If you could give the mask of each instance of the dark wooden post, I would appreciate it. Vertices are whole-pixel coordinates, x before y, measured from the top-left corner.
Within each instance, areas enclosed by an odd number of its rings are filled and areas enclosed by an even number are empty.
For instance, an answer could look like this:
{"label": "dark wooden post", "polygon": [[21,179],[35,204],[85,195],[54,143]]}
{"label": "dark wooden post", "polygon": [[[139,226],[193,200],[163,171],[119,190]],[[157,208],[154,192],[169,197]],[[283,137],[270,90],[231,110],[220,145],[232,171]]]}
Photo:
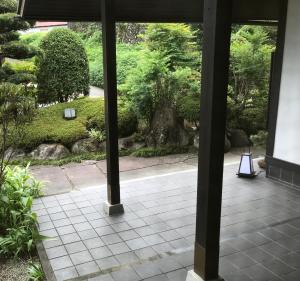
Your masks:
{"label": "dark wooden post", "polygon": [[104,78],[105,108],[106,139],[107,169],[107,182],[108,202],[105,202],[104,207],[105,210],[109,215],[124,212],[123,207],[120,203],[119,161],[118,146],[118,122],[117,99],[117,85],[116,62],[116,31],[113,7],[113,1],[109,0],[101,0],[102,33],[103,39],[103,56]]}
{"label": "dark wooden post", "polygon": [[229,67],[232,5],[231,0],[204,0],[204,37],[202,71],[202,87],[200,117],[199,158],[196,228],[195,256],[194,271],[189,272],[187,280],[220,280],[218,275],[219,265],[219,251],[220,229],[222,195],[223,175],[224,153],[224,144],[226,121],[227,97],[228,77]]}

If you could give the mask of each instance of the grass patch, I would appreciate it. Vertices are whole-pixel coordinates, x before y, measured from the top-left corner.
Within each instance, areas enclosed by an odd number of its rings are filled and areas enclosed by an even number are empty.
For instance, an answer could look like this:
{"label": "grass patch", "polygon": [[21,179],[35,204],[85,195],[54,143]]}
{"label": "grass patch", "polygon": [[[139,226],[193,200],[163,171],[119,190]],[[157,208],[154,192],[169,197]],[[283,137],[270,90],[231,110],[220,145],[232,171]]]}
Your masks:
{"label": "grass patch", "polygon": [[[35,116],[30,124],[26,125],[25,130],[26,133],[23,139],[19,142],[18,146],[28,151],[32,150],[43,143],[61,143],[71,149],[72,144],[78,140],[88,137],[87,129],[92,128],[103,130],[105,126],[104,107],[104,100],[101,98],[94,99],[90,98],[81,98],[68,103],[60,103],[44,108],[38,109]],[[135,132],[137,124],[136,118],[133,112],[119,102],[118,110],[119,114],[119,129],[120,137],[129,135]],[[75,108],[77,113],[77,118],[73,120],[65,120],[63,117],[63,111],[67,108]]]}
{"label": "grass patch", "polygon": [[150,147],[142,148],[132,153],[132,156],[139,157],[147,158],[154,157],[170,155],[175,154],[181,154],[191,152],[192,148],[188,146],[179,147],[177,146],[168,146],[164,147]]}

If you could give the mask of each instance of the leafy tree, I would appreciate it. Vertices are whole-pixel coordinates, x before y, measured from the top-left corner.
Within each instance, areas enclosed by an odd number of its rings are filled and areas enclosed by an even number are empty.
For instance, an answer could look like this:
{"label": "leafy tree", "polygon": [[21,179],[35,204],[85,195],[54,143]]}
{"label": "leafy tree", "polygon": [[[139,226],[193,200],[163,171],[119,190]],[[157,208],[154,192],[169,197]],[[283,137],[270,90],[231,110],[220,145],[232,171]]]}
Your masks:
{"label": "leafy tree", "polygon": [[34,99],[31,94],[26,88],[22,86],[9,83],[1,83],[0,86],[0,187],[3,182],[6,165],[6,160],[10,158],[10,155],[7,155],[6,149],[10,146],[17,145],[20,140],[24,137],[24,125],[31,120],[34,112],[34,106],[35,104]]}
{"label": "leafy tree", "polygon": [[40,47],[42,51],[38,59],[38,70],[37,74],[38,84],[38,99],[40,103],[64,102],[77,97],[81,93],[88,94],[89,88],[89,70],[87,56],[82,42],[77,34],[70,30],[66,29],[55,29],[47,34],[41,43]]}
{"label": "leafy tree", "polygon": [[229,104],[228,117],[229,126],[231,127],[244,129],[249,135],[255,133],[259,130],[265,129],[267,110],[267,104],[269,88],[269,81],[271,54],[275,47],[270,42],[270,38],[264,27],[242,26],[232,35],[231,52],[230,81],[228,103]]}
{"label": "leafy tree", "polygon": [[[15,13],[17,8],[17,4],[15,0],[2,0],[0,4],[0,55],[3,58],[24,59],[33,57],[36,53],[35,49],[19,41],[19,35],[18,30],[25,30],[29,28],[30,24],[18,17]],[[3,61],[4,60],[0,59],[0,81],[8,81],[10,75],[16,75],[16,72],[7,72],[5,68],[3,68]]]}
{"label": "leafy tree", "polygon": [[[190,27],[184,24],[149,24],[143,37],[145,49],[140,56],[137,67],[131,70],[124,84],[120,86],[120,91],[132,106],[138,116],[148,121],[149,126],[155,113],[155,112],[164,108],[173,108],[177,110],[179,117],[186,118],[186,112],[180,103],[190,99],[197,102],[195,107],[199,106],[200,82],[199,68],[200,56],[196,50],[193,33],[191,31]],[[189,115],[198,115],[199,108],[197,112]]]}

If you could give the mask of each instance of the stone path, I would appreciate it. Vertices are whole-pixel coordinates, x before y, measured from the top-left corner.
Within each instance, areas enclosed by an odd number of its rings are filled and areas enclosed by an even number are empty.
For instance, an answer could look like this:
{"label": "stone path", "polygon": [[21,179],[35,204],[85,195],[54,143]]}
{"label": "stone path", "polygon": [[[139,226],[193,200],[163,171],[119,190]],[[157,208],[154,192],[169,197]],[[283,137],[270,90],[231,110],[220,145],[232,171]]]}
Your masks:
{"label": "stone path", "polygon": [[[69,193],[41,198],[34,202],[34,209],[38,214],[40,233],[54,239],[45,241],[38,248],[49,281],[58,280],[87,281],[185,281],[187,270],[191,269],[193,264],[193,249],[195,229],[196,183],[196,169],[183,170],[177,172],[126,180],[121,183],[121,196],[125,209],[125,214],[113,217],[106,216],[102,210],[102,204],[106,197],[106,188],[93,187],[75,190]],[[292,281],[300,280],[300,192],[286,187],[265,178],[263,173],[253,180],[236,178],[237,165],[226,165],[224,173],[224,182],[221,237],[220,272],[226,281],[273,281],[277,280]],[[84,182],[77,178],[79,185]]]}
{"label": "stone path", "polygon": [[[61,167],[45,166],[37,166],[31,167],[31,171],[36,178],[44,182],[44,189],[43,193],[46,195],[52,195],[65,193],[74,190],[80,190],[84,188],[95,186],[100,187],[106,184],[106,160],[102,161],[83,161],[83,163],[69,164]],[[197,155],[193,154],[182,154],[180,155],[173,155],[161,157],[150,158],[122,157],[120,159],[120,172],[121,180],[127,180],[167,173],[185,170],[196,169],[197,167]],[[238,149],[225,155],[225,163],[239,162],[240,158],[241,149]],[[264,153],[260,150],[256,150],[253,157],[258,157]]]}
{"label": "stone path", "polygon": [[90,89],[89,96],[93,98],[97,98],[102,97],[103,99],[104,95],[104,90],[98,87],[92,86],[90,86]]}

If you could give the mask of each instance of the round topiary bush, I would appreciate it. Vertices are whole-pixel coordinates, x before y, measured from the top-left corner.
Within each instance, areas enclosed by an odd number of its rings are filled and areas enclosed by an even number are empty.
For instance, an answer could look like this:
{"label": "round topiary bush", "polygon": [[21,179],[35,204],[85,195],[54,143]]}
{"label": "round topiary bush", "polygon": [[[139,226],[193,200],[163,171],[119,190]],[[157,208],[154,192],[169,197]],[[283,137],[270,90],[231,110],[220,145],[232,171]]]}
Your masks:
{"label": "round topiary bush", "polygon": [[81,40],[77,34],[68,29],[55,29],[47,34],[40,44],[41,52],[38,59],[38,69],[37,73],[38,87],[38,99],[40,103],[64,102],[77,97],[80,93],[87,94],[89,90],[89,71],[87,55]]}

